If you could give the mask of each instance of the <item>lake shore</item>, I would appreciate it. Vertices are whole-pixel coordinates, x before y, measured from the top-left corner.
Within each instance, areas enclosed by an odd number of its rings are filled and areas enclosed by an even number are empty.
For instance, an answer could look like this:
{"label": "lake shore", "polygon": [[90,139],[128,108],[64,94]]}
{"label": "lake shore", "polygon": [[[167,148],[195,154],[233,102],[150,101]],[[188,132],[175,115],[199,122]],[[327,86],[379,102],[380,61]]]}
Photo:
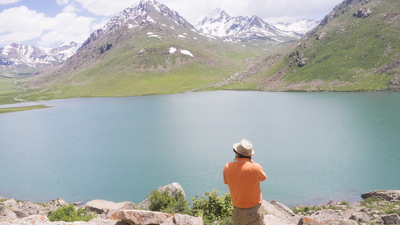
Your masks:
{"label": "lake shore", "polygon": [[[400,224],[400,190],[387,190],[383,191],[373,191],[361,195],[363,201],[352,203],[345,201],[338,202],[332,201],[319,205],[301,205],[291,208],[277,201],[263,201],[262,205],[267,213],[265,216],[265,223],[269,225],[295,225],[300,224],[317,225],[330,224],[351,225],[364,224],[368,225],[383,224]],[[21,225],[25,224],[64,225],[72,224],[87,225],[101,224],[108,225],[120,225],[129,224],[127,220],[119,218],[118,215],[124,214],[125,219],[127,213],[131,214],[140,213],[140,217],[143,217],[144,210],[148,210],[149,204],[147,200],[137,204],[127,201],[118,203],[102,200],[94,200],[84,203],[68,203],[61,199],[56,199],[46,203],[36,203],[28,201],[18,201],[12,198],[7,199],[0,196],[0,225]],[[95,218],[88,222],[50,222],[48,216],[58,208],[70,204],[76,205],[75,207],[89,210],[94,213]],[[186,215],[174,215],[174,217],[185,218],[186,222],[181,224],[203,224],[202,219],[198,217],[193,217]],[[171,193],[177,193],[177,189],[183,191],[182,187],[177,183],[173,183],[160,188],[159,190],[167,190]],[[148,219],[162,215],[158,212],[153,212],[145,211]]]}

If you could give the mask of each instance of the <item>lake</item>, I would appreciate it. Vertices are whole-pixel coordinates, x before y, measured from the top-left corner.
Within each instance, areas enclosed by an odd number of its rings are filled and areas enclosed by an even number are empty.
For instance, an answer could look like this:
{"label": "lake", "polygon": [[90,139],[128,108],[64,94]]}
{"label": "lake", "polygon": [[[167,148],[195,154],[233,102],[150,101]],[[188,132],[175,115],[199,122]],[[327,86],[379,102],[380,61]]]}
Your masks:
{"label": "lake", "polygon": [[102,199],[116,202],[125,201],[141,202],[155,189],[173,182],[179,182],[185,190],[188,200],[216,188],[221,193],[229,192],[222,179],[222,170],[225,164],[235,158],[231,146],[245,137],[253,142],[255,153],[253,160],[261,164],[269,178],[261,185],[264,199],[278,201],[288,205],[325,203],[331,200],[359,201],[361,193],[383,189],[400,189],[400,93],[385,92],[369,93],[279,93],[218,91],[214,92],[188,93],[156,96],[74,99],[48,101],[44,103],[55,107],[45,109],[5,114],[0,114],[0,196],[40,202],[44,202],[60,197],[69,202]]}

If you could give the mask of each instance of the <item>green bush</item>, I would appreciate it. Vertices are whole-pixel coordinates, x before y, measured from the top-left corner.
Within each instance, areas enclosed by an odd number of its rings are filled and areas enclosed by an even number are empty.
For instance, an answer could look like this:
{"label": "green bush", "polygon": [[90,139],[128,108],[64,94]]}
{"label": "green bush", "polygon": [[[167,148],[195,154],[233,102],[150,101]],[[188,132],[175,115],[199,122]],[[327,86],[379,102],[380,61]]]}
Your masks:
{"label": "green bush", "polygon": [[75,209],[74,205],[70,204],[70,205],[60,207],[49,215],[49,220],[53,222],[54,221],[63,221],[67,222],[82,221],[90,221],[93,217],[94,219],[94,215],[87,210],[85,209]]}
{"label": "green bush", "polygon": [[176,196],[170,196],[167,190],[162,192],[158,191],[159,190],[154,190],[149,197],[150,204],[149,209],[152,211],[157,211],[174,214],[174,213],[189,214],[190,210],[189,209],[189,203],[185,198],[185,197],[182,192],[178,192]]}
{"label": "green bush", "polygon": [[202,217],[206,224],[211,224],[216,221],[220,221],[220,224],[231,224],[231,219],[233,206],[232,204],[230,195],[226,194],[222,196],[218,196],[218,191],[213,188],[212,192],[207,192],[201,197],[196,196],[193,200],[192,215]]}

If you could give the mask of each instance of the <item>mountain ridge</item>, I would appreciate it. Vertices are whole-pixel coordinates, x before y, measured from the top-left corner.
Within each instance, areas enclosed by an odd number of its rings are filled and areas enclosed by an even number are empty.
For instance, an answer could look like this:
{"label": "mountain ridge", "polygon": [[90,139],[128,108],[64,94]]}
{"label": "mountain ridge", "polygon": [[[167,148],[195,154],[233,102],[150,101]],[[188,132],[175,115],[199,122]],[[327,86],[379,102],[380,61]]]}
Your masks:
{"label": "mountain ridge", "polygon": [[56,65],[60,64],[73,55],[78,48],[78,44],[75,42],[70,42],[68,43],[63,43],[59,46],[51,49],[41,49],[37,47],[32,45],[28,45],[13,43],[6,46],[0,49],[0,68],[30,68],[28,67],[37,68],[44,67],[50,65]]}
{"label": "mountain ridge", "polygon": [[239,41],[248,41],[256,39],[267,40],[273,42],[281,43],[283,42],[297,40],[302,36],[294,32],[284,31],[279,29],[271,25],[263,20],[257,16],[247,17],[242,16],[232,17],[227,13],[223,10],[217,8],[207,16],[200,20],[196,26],[195,25],[196,29],[206,34],[215,36],[223,38],[224,40]]}

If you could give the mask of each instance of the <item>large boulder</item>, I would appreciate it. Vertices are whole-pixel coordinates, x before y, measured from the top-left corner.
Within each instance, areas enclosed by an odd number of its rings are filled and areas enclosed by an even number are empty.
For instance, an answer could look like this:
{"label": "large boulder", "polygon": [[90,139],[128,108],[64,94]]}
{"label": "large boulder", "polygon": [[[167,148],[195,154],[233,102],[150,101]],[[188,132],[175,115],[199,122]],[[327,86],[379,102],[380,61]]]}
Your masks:
{"label": "large boulder", "polygon": [[[174,197],[178,195],[179,192],[181,192],[186,199],[186,196],[184,190],[180,184],[176,182],[173,183],[169,184],[159,188],[158,191],[162,192],[167,191],[169,195]],[[150,205],[148,198],[146,199],[140,203],[139,202],[138,208],[141,209],[148,210]]]}
{"label": "large boulder", "polygon": [[110,219],[111,219],[124,222],[130,224],[138,224],[142,225],[151,224],[161,224],[165,221],[174,216],[171,214],[159,212],[156,212],[144,210],[120,210],[111,215]]}
{"label": "large boulder", "polygon": [[322,210],[312,213],[310,217],[311,218],[318,221],[331,220],[340,219],[344,218],[342,216],[342,212],[337,210],[325,209],[323,210]]}
{"label": "large boulder", "polygon": [[109,216],[115,212],[119,210],[128,210],[133,209],[137,206],[132,202],[127,201],[118,203],[110,202],[112,201],[100,200],[93,200],[88,202],[83,206],[87,208],[88,208],[92,211],[96,212],[98,214],[104,214],[106,217]]}
{"label": "large boulder", "polygon": [[361,197],[364,199],[372,197],[373,198],[378,198],[387,201],[400,201],[400,190],[377,190],[375,191],[374,191],[362,194]]}
{"label": "large boulder", "polygon": [[388,215],[382,216],[382,220],[384,221],[386,225],[399,224],[400,224],[400,219],[399,215],[395,214],[392,214]]}
{"label": "large boulder", "polygon": [[7,206],[1,206],[0,204],[0,222],[2,221],[6,221],[16,219],[18,218],[15,212],[11,211]]}

